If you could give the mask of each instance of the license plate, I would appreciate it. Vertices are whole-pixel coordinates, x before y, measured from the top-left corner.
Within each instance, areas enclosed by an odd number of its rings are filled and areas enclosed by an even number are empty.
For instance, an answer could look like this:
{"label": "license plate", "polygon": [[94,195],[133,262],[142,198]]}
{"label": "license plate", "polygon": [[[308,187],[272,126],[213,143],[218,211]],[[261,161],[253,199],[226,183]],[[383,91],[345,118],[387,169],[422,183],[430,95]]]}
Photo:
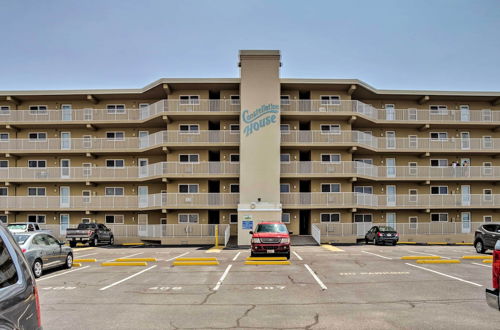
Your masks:
{"label": "license plate", "polygon": [[274,250],[267,250],[267,253],[271,254],[274,253]]}

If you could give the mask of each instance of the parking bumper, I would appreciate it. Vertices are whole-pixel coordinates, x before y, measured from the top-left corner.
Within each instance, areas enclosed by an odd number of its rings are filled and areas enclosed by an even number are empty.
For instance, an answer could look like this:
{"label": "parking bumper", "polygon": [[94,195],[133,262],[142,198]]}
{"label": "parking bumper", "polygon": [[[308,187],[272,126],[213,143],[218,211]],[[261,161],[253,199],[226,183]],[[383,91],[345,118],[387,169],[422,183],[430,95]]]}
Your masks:
{"label": "parking bumper", "polygon": [[490,289],[486,288],[485,293],[486,297],[486,301],[489,306],[497,310],[500,310],[499,290],[495,289]]}

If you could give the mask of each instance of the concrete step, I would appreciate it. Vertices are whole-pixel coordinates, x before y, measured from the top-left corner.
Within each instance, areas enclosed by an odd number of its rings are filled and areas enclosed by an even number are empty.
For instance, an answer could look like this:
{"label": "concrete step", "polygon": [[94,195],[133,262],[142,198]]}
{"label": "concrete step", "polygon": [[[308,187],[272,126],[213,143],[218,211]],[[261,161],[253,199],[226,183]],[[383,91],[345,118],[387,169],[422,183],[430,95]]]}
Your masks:
{"label": "concrete step", "polygon": [[311,235],[302,235],[300,236],[291,236],[291,245],[294,246],[318,246],[318,244]]}

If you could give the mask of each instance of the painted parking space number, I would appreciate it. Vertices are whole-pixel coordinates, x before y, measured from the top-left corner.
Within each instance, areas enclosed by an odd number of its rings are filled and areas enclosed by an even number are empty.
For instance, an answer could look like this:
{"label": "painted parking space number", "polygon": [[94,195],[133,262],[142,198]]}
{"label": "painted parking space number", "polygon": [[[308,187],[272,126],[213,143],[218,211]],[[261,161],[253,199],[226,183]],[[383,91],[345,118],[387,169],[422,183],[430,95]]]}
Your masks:
{"label": "painted parking space number", "polygon": [[157,287],[153,287],[149,288],[149,290],[166,291],[175,291],[180,290],[183,288],[181,287],[175,287],[163,286],[159,286]]}
{"label": "painted parking space number", "polygon": [[43,287],[40,289],[45,290],[53,290],[57,291],[64,290],[72,290],[77,288],[75,287],[71,287],[59,286],[57,287]]}
{"label": "painted parking space number", "polygon": [[253,290],[281,290],[285,289],[285,286],[258,286],[253,288],[255,289]]}

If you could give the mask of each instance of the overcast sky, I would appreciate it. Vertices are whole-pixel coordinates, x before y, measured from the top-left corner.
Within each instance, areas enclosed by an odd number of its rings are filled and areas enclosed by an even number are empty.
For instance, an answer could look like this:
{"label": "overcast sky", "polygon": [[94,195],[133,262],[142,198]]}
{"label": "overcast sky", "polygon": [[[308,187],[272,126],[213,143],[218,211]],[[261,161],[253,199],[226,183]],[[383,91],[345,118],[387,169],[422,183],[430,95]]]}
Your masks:
{"label": "overcast sky", "polygon": [[419,89],[500,91],[500,0],[379,0],[375,1],[263,0],[181,0],[177,1],[157,0],[0,0],[0,90],[116,88],[140,88],[159,78],[180,77],[238,77],[237,56],[239,49],[279,49],[282,53],[282,78],[357,78],[379,89]]}

